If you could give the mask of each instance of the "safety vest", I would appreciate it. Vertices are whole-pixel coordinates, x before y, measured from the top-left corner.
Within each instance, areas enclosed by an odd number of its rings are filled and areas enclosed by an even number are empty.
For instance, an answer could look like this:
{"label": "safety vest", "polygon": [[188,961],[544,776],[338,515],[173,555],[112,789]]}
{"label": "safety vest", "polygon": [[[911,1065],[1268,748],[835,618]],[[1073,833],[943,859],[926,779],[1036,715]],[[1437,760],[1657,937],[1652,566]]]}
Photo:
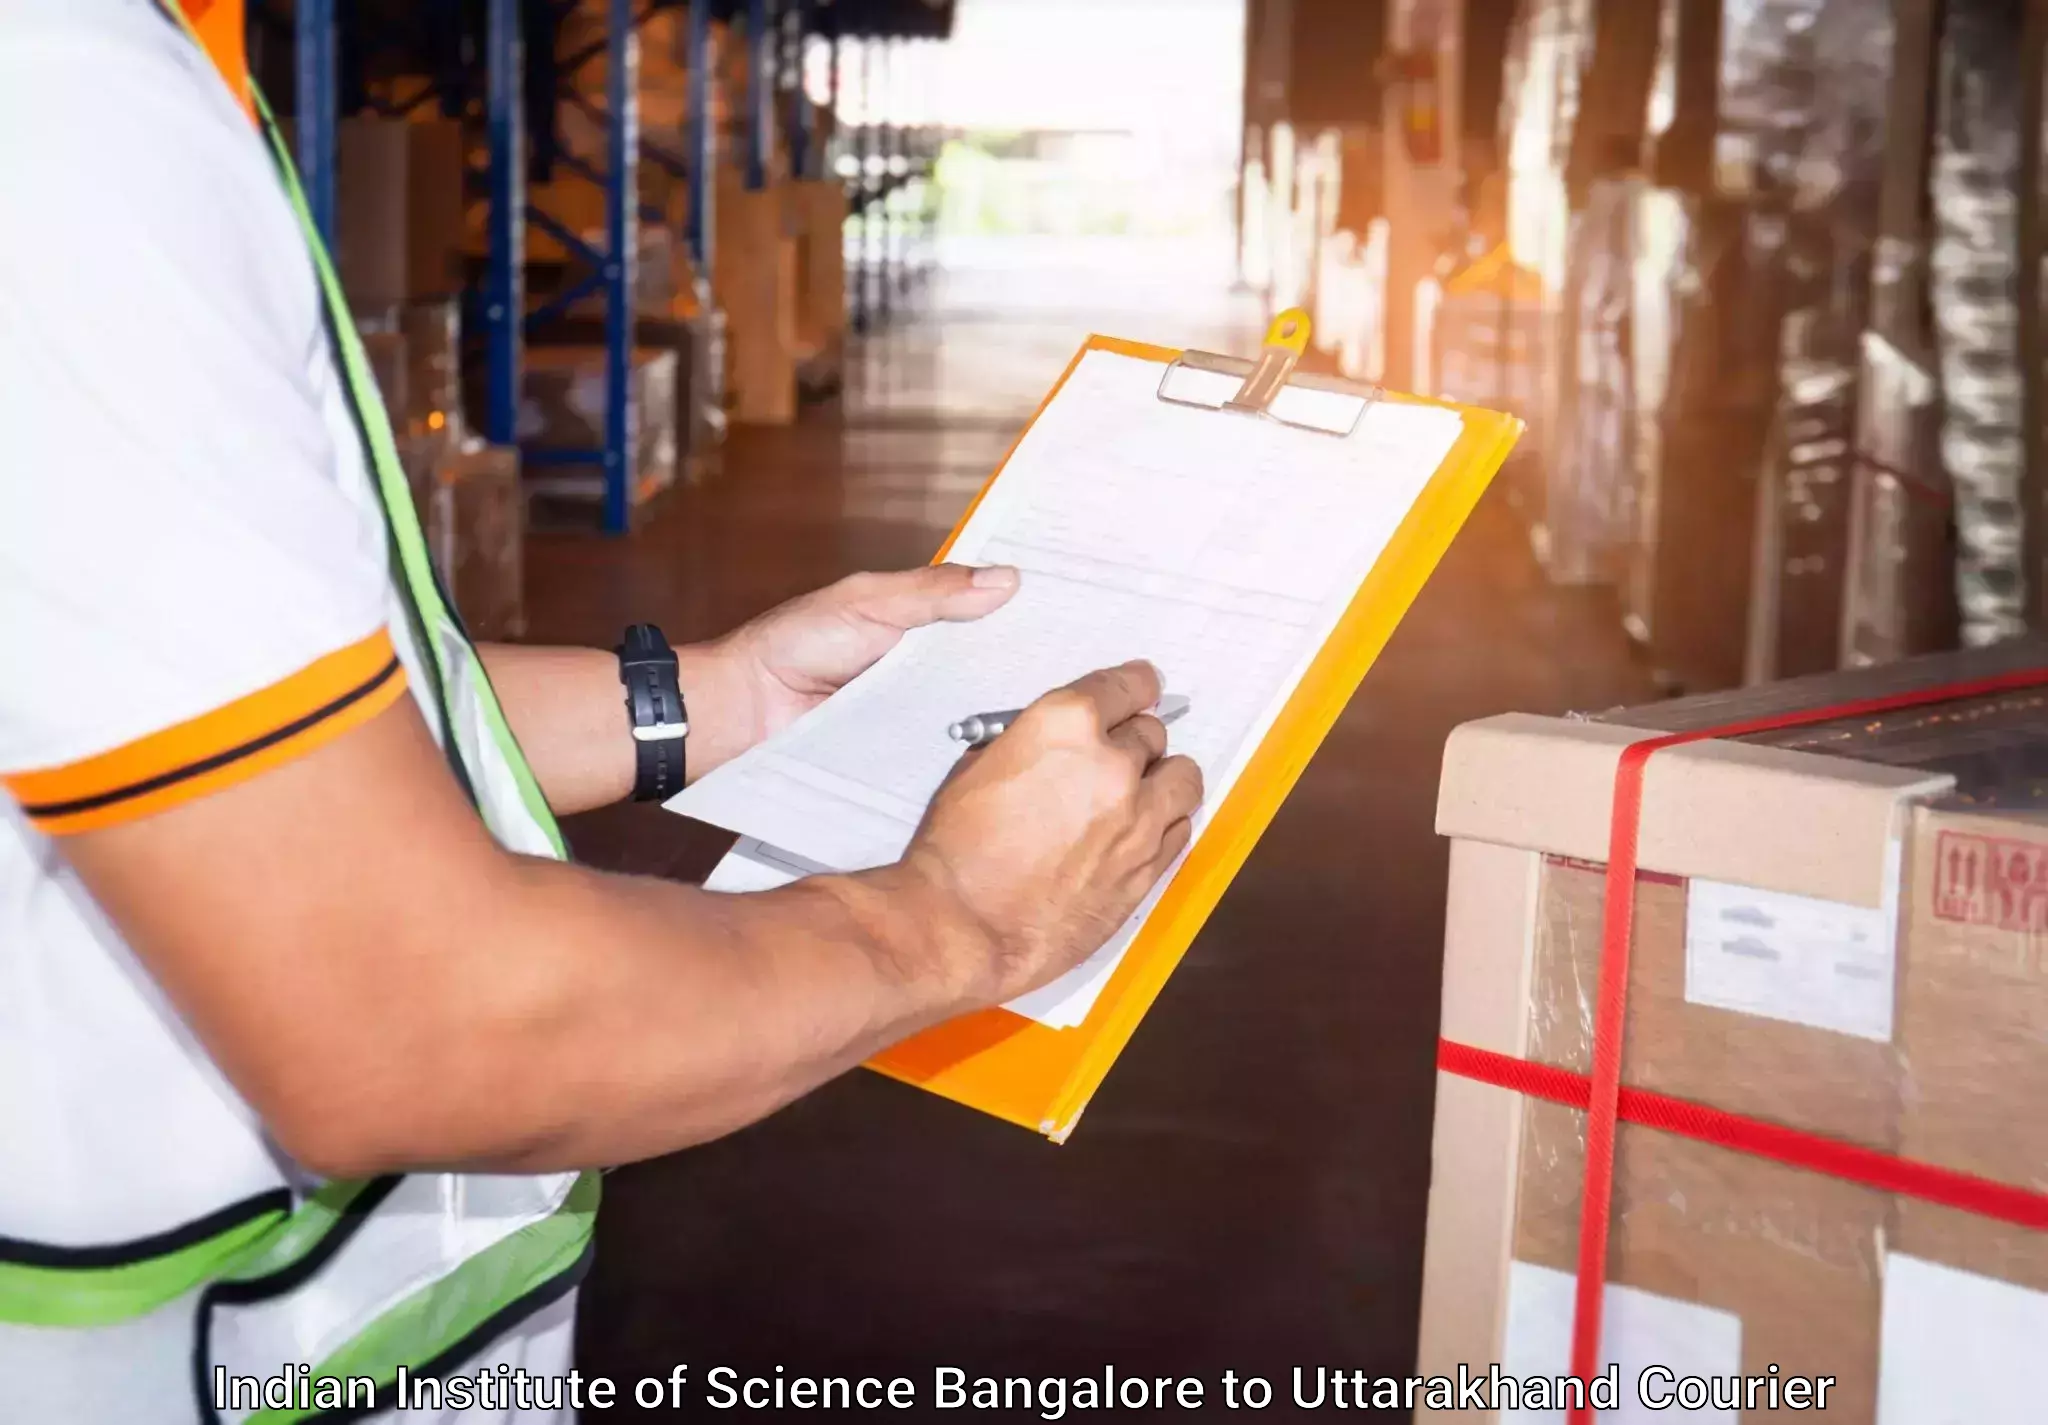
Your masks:
{"label": "safety vest", "polygon": [[[80,1250],[11,1242],[0,1256],[0,1323],[66,1329],[50,1345],[67,1357],[119,1371],[146,1331],[186,1329],[174,1305],[192,1302],[191,1388],[200,1421],[274,1424],[321,1418],[319,1381],[376,1381],[378,1409],[394,1403],[389,1386],[402,1366],[415,1379],[454,1370],[488,1343],[572,1290],[588,1268],[599,1180],[595,1172],[540,1175],[408,1174],[294,1190],[287,1182],[142,1242]],[[261,94],[246,86],[247,98],[273,157],[316,268],[335,363],[346,386],[393,554],[394,642],[413,674],[415,696],[454,773],[501,845],[526,855],[562,857],[564,844],[536,780],[513,737],[480,659],[436,576],[377,387],[329,256],[312,221],[287,149]],[[288,1406],[216,1409],[216,1386],[235,1377],[296,1380]],[[189,1144],[195,1156],[226,1146],[201,1141]],[[169,10],[197,40],[189,17],[172,5]]]}

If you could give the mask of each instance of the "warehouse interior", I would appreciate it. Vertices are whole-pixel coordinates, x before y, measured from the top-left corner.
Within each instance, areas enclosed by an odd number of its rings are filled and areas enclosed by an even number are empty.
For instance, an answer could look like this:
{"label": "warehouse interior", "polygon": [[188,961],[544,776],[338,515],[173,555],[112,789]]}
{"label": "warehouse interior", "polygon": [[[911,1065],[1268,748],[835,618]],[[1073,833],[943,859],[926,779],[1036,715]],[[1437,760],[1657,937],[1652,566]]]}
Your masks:
{"label": "warehouse interior", "polygon": [[[1422,1341],[1450,873],[1438,782],[1454,727],[1509,712],[1558,717],[1833,676],[1807,703],[1847,703],[1900,659],[1993,656],[2006,677],[2048,618],[2048,298],[2043,265],[2048,6],[2020,0],[487,0],[421,4],[300,0],[249,7],[250,64],[278,108],[378,373],[439,570],[478,637],[607,647],[634,620],[699,640],[846,573],[928,561],[1090,332],[1247,355],[1277,312],[1305,308],[1315,332],[1302,369],[1515,414],[1527,432],[1064,1146],[861,1072],[724,1141],[611,1173],[577,1339],[582,1367],[623,1380],[665,1374],[680,1352],[759,1373],[926,1374],[934,1361],[1030,1376],[1228,1367],[1284,1381],[1300,1365],[1409,1376]],[[733,838],[655,807],[622,805],[568,823],[575,854],[595,866],[701,881]],[[2039,694],[1999,687],[1975,705],[1976,808],[2039,813]],[[1969,1111],[1981,1129],[2048,1088],[2041,975],[1988,1034],[2005,1067]],[[2048,1238],[2023,1232],[1956,1264],[2048,1301]],[[1742,1296],[1670,1228],[1644,1289]],[[1942,1161],[2041,1197],[2048,1156],[2006,1163]],[[2039,944],[2039,894],[1998,924]],[[1914,684],[1969,682],[1968,661]]]}

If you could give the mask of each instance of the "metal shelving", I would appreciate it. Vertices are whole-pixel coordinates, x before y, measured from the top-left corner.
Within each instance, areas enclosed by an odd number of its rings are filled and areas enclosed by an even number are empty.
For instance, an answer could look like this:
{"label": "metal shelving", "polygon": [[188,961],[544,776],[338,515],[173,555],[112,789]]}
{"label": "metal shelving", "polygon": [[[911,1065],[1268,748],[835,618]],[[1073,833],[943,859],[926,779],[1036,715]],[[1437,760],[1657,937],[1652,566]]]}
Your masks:
{"label": "metal shelving", "polygon": [[[603,37],[561,58],[551,44],[528,50],[523,22],[539,16],[550,30],[579,7],[576,0],[482,0],[482,32],[459,63],[397,109],[368,106],[394,116],[437,97],[447,113],[479,116],[487,143],[483,172],[469,175],[470,191],[485,207],[487,250],[480,276],[465,297],[465,330],[482,345],[484,397],[480,429],[493,444],[519,444],[530,467],[593,466],[602,474],[602,528],[618,534],[630,526],[636,450],[631,394],[638,231],[645,214],[639,204],[639,164],[654,163],[679,177],[689,194],[682,236],[699,277],[709,281],[715,264],[716,143],[706,83],[692,82],[680,134],[642,133],[638,99],[638,30],[659,12],[687,8],[688,72],[708,75],[712,21],[739,21],[745,29],[750,98],[741,132],[745,185],[757,191],[769,182],[778,101],[786,104],[792,174],[831,173],[835,165],[818,140],[802,60],[811,37],[832,44],[835,109],[846,45],[870,60],[905,35],[935,38],[951,32],[951,3],[920,0],[605,0]],[[928,178],[930,160],[875,103],[882,87],[864,65],[862,130],[838,129],[838,142],[858,158],[847,189],[861,235],[855,325],[866,326],[909,289],[918,269],[901,261],[899,229],[922,223],[896,195]],[[524,345],[532,330],[585,303],[602,309],[605,390],[601,443],[587,448],[542,447],[517,441]],[[316,224],[334,242],[343,46],[336,0],[292,0],[295,151]],[[593,238],[528,194],[526,85],[533,76],[559,96],[557,111],[573,105],[601,136],[601,156],[548,145],[548,158],[602,190],[603,230]],[[525,235],[529,223],[563,246],[581,270],[561,290],[529,302]],[[348,13],[357,60],[400,38],[372,33],[372,6]],[[574,74],[601,56],[606,64],[602,105],[572,87]],[[410,11],[459,28],[465,19],[447,0],[433,0]]]}

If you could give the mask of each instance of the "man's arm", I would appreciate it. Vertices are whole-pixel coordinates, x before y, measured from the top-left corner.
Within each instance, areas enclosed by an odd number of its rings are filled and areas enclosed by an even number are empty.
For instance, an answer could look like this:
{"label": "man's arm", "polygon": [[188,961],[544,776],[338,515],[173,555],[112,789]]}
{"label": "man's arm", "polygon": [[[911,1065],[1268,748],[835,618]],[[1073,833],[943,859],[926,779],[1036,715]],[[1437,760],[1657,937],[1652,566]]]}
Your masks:
{"label": "man's arm", "polygon": [[707,1139],[749,1122],[917,1028],[1048,981],[1103,943],[1186,842],[1200,778],[1186,758],[1161,759],[1165,731],[1142,711],[1158,697],[1156,674],[1132,664],[1051,695],[993,745],[964,759],[901,864],[858,875],[821,877],[764,895],[726,896],[504,853],[465,804],[408,699],[308,755],[243,783],[152,816],[63,839],[62,847],[189,1023],[286,1148],[316,1171],[341,1177],[432,1165],[521,1170],[621,1162]]}
{"label": "man's arm", "polygon": [[[982,617],[1008,600],[1019,585],[1015,569],[939,565],[899,572],[859,574],[779,606],[717,641],[678,648],[678,680],[690,715],[685,772],[692,781],[770,735],[871,665],[911,627]],[[564,815],[610,804],[630,795],[635,781],[635,754],[615,653],[595,649],[486,644],[480,650],[511,726],[554,812]]]}
{"label": "man's arm", "polygon": [[[554,813],[568,815],[622,801],[633,792],[637,762],[616,654],[609,650],[569,647],[484,644],[479,649],[510,725]],[[691,780],[745,749],[744,728],[718,711],[732,704],[730,663],[713,644],[678,648],[679,678],[692,717],[685,764]]]}

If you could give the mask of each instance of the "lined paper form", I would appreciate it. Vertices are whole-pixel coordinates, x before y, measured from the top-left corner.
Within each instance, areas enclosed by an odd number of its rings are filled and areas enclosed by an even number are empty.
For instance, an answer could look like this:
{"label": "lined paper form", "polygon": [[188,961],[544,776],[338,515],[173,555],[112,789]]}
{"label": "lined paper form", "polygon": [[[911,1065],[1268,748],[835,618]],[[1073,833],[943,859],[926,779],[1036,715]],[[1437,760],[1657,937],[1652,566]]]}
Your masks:
{"label": "lined paper form", "polygon": [[[1018,594],[985,620],[916,630],[860,678],[792,726],[669,800],[668,808],[751,838],[706,884],[714,890],[750,891],[795,878],[807,867],[858,870],[895,861],[962,749],[945,735],[948,723],[976,711],[1021,706],[1093,669],[1144,657],[1191,706],[1169,729],[1170,748],[1200,763],[1208,789],[1194,832],[1199,837],[1463,427],[1455,410],[1377,402],[1347,438],[1155,400],[1163,363],[1090,349],[1028,432],[951,548],[954,563],[1016,565],[1023,573]],[[1007,1007],[1053,1028],[1080,1024],[1159,895],[1158,887],[1120,932],[1084,965]]]}

